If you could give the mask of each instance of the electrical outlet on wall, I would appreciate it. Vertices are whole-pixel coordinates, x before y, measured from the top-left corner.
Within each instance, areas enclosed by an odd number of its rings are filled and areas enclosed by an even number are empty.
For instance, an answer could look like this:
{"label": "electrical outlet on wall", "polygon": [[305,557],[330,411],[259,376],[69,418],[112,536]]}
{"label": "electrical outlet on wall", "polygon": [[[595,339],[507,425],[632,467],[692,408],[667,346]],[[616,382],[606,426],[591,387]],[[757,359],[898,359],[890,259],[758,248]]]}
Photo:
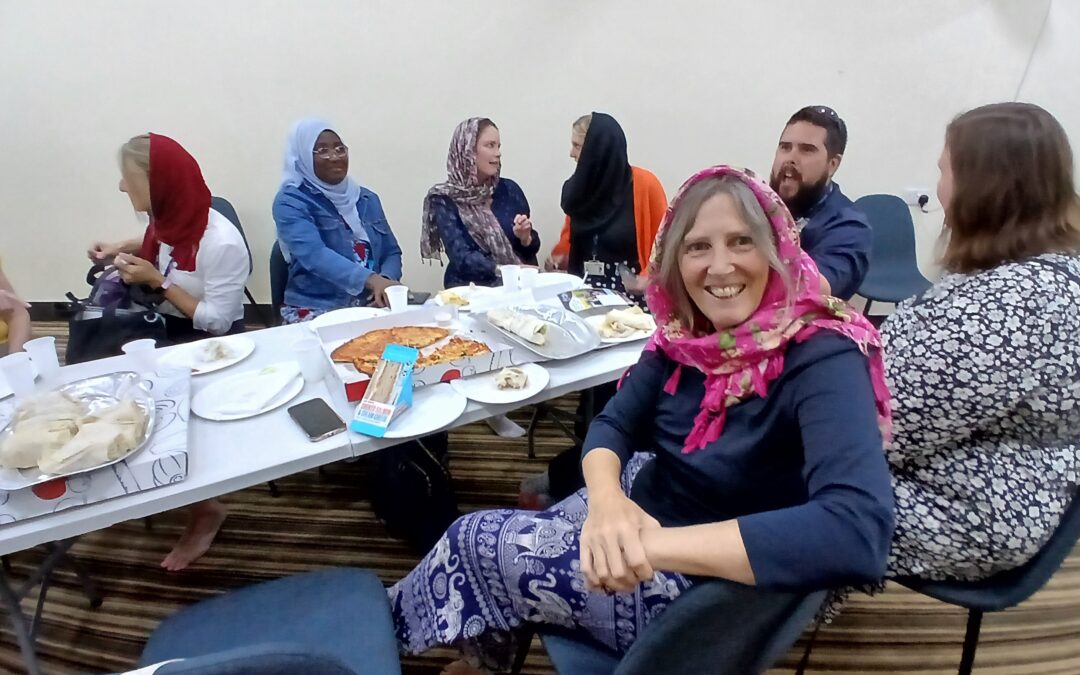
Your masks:
{"label": "electrical outlet on wall", "polygon": [[926,188],[913,188],[909,187],[904,189],[903,194],[903,199],[908,206],[919,207],[924,207],[929,202],[930,196],[930,191]]}

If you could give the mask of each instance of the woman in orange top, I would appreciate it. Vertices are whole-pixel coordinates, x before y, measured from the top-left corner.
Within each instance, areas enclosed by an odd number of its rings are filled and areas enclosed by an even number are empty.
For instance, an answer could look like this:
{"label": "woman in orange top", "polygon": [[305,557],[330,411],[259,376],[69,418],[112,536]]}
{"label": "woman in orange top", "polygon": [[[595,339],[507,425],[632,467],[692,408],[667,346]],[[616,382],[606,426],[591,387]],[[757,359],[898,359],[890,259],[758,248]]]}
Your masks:
{"label": "woman in orange top", "polygon": [[[647,267],[656,233],[667,207],[667,199],[662,186],[654,174],[639,167],[631,167],[628,161],[625,134],[616,120],[608,114],[594,112],[578,119],[573,125],[570,156],[578,162],[574,173],[563,185],[561,204],[567,217],[559,240],[546,264],[547,269],[563,269],[585,278],[590,285],[629,292],[638,301],[645,282],[639,276]],[[620,273],[624,266],[630,273]]]}

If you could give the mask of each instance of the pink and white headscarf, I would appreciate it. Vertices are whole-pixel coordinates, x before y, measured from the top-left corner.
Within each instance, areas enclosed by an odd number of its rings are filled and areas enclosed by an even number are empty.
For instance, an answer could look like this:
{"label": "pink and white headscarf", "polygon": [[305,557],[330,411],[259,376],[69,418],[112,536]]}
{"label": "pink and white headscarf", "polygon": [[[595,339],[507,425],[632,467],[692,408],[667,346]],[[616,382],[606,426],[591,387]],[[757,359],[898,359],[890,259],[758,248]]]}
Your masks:
{"label": "pink and white headscarf", "polygon": [[886,385],[878,332],[861,313],[840,299],[822,294],[818,269],[810,257],[801,249],[795,222],[779,196],[752,172],[721,165],[700,171],[685,182],[672,201],[660,227],[652,252],[649,277],[658,280],[661,255],[666,246],[679,246],[681,242],[667,241],[670,225],[688,188],[709,178],[734,177],[750,188],[771,223],[781,264],[788,268],[794,295],[788,299],[784,281],[772,270],[759,307],[748,319],[736,327],[704,335],[696,334],[680,320],[675,303],[655,280],[646,289],[646,299],[659,327],[645,349],[659,351],[679,364],[664,390],[673,395],[683,366],[695,368],[706,374],[705,393],[693,428],[684,445],[683,453],[698,451],[719,438],[725,422],[727,408],[751,396],[766,396],[769,383],[783,372],[785,350],[790,340],[800,342],[823,330],[836,332],[854,341],[869,360],[879,422],[886,439],[891,428],[890,395]]}

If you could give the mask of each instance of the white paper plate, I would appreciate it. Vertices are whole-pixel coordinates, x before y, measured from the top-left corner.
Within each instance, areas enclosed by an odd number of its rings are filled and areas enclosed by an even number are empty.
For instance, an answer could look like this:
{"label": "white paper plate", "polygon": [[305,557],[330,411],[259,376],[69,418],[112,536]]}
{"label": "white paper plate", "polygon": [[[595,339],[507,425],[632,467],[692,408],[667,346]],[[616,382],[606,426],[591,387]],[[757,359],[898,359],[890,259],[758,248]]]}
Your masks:
{"label": "white paper plate", "polygon": [[564,283],[571,283],[573,291],[586,286],[584,279],[575,275],[564,272],[542,272],[535,277],[535,287],[541,287]]}
{"label": "white paper plate", "polygon": [[262,376],[268,369],[277,368],[297,369],[295,362],[281,362],[256,370],[247,371],[215,382],[198,393],[192,398],[190,406],[192,412],[202,418],[214,421],[233,421],[257,416],[283,406],[303,391],[304,379],[298,374],[271,400],[259,410],[245,413],[224,412],[220,409],[231,401],[230,395],[240,383],[247,379]]}
{"label": "white paper plate", "polygon": [[[479,299],[486,295],[489,296],[502,292],[501,288],[495,288],[480,286],[460,286],[451,288],[445,290],[457,293],[465,299],[471,302],[474,298]],[[440,306],[447,306],[449,303],[444,302],[437,292],[434,296],[434,303]],[[464,312],[470,311],[470,305],[458,306],[458,310]]]}
{"label": "white paper plate", "polygon": [[370,307],[348,307],[325,313],[306,323],[309,328],[314,331],[333,325],[363,320],[385,315],[388,311],[382,308]]}
{"label": "white paper plate", "polygon": [[392,421],[384,436],[386,438],[407,438],[429,434],[438,431],[451,424],[463,413],[467,405],[468,399],[449,385],[444,383],[420,388],[414,391],[412,406]]}
{"label": "white paper plate", "polygon": [[494,371],[451,381],[450,386],[471,400],[487,404],[506,404],[519,402],[531,398],[545,389],[549,382],[550,377],[548,371],[540,365],[533,363],[518,366],[528,375],[528,381],[526,387],[519,390],[507,389],[499,389],[496,384],[496,378],[499,371]]}
{"label": "white paper plate", "polygon": [[[4,375],[0,373],[0,399],[3,399],[14,394]],[[34,370],[35,376],[35,380],[38,378],[39,374],[35,366],[31,362],[31,366]]]}
{"label": "white paper plate", "polygon": [[656,329],[649,331],[639,331],[625,337],[605,337],[600,333],[600,329],[605,319],[605,315],[602,314],[584,317],[584,321],[600,336],[601,342],[607,344],[614,344],[637,341],[651,337]]}
{"label": "white paper plate", "polygon": [[[226,336],[210,338],[177,346],[159,359],[159,365],[181,368],[190,368],[193,375],[202,375],[219,371],[232,366],[242,361],[251,355],[255,349],[255,344],[251,338],[241,335]],[[200,354],[212,340],[225,343],[234,355],[230,358],[211,362],[201,361]]]}

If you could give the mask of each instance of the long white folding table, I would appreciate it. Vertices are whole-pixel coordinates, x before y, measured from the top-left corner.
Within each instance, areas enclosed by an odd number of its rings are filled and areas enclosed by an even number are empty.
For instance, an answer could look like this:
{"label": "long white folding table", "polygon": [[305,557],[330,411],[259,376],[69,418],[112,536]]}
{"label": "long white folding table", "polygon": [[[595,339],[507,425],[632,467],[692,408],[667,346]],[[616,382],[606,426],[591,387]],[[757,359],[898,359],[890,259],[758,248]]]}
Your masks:
{"label": "long white folding table", "polygon": [[[53,550],[39,574],[29,581],[47,585],[51,566],[57,563],[78,536],[129,520],[142,518],[401,443],[401,439],[378,439],[348,432],[312,444],[282,408],[252,418],[228,422],[213,422],[191,415],[189,422],[188,472],[185,480],[161,487],[0,526],[0,556],[45,544],[53,545]],[[531,399],[507,405],[484,405],[470,401],[464,413],[449,428],[472,423],[618,379],[639,358],[643,342],[633,342],[597,350],[572,359],[542,363],[551,375],[548,387]],[[254,354],[234,367],[192,378],[192,395],[214,382],[241,371],[293,359],[291,344],[308,334],[306,325],[290,325],[246,333],[256,344]],[[307,383],[295,402],[317,397],[325,398],[346,420],[351,418],[354,406],[346,401],[340,385],[330,373],[322,383]],[[123,356],[63,367],[61,380],[72,381],[131,368]],[[0,572],[0,598],[14,621],[25,621],[12,590]],[[31,674],[36,672],[32,646],[41,603],[23,636],[30,644],[21,644]]]}

